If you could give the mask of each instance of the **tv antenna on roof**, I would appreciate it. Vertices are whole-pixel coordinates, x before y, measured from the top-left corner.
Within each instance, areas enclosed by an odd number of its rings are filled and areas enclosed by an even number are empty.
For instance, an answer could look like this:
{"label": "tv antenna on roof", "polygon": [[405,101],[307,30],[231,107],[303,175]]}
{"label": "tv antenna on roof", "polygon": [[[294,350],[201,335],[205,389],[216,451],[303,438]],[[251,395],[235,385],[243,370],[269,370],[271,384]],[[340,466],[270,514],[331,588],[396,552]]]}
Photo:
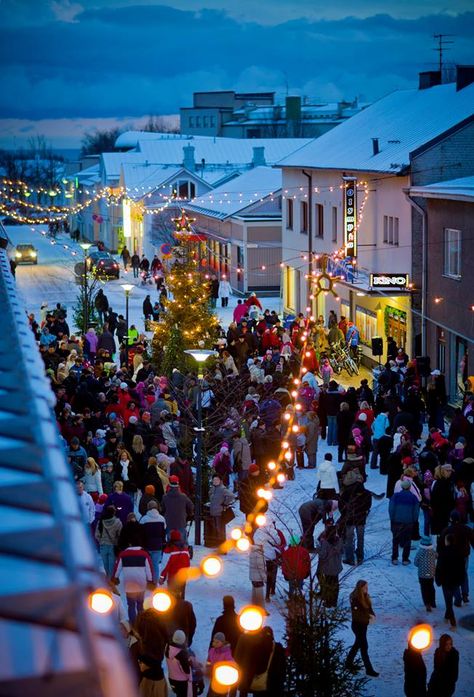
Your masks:
{"label": "tv antenna on roof", "polygon": [[433,34],[433,38],[438,41],[438,46],[432,50],[438,52],[439,56],[439,68],[440,74],[442,73],[443,63],[443,56],[444,52],[450,50],[447,46],[455,43],[447,38],[456,36],[452,34],[441,34]]}

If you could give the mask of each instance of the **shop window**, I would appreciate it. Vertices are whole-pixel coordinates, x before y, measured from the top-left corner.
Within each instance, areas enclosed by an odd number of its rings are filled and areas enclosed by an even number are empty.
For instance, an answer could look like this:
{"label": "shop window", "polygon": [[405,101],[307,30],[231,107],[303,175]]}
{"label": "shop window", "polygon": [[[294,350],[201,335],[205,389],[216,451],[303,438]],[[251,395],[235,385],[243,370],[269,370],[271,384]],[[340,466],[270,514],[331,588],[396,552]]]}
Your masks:
{"label": "shop window", "polygon": [[338,236],[337,236],[338,214],[338,210],[336,206],[332,206],[332,241],[337,243]]}
{"label": "shop window", "polygon": [[446,373],[446,343],[444,333],[443,331],[438,329],[438,334],[437,357],[437,368],[442,374]]}
{"label": "shop window", "polygon": [[399,347],[405,348],[407,336],[407,316],[406,312],[390,306],[385,307],[385,336],[392,336]]}
{"label": "shop window", "polygon": [[321,204],[316,204],[315,209],[315,236],[319,238],[324,238],[324,206]]}
{"label": "shop window", "polygon": [[456,229],[446,228],[444,230],[444,275],[456,279],[460,279],[461,275],[461,231]]}
{"label": "shop window", "polygon": [[308,233],[308,204],[306,201],[302,201],[301,204],[301,224],[300,229],[301,233]]}
{"label": "shop window", "polygon": [[355,323],[358,329],[359,329],[361,342],[365,344],[370,345],[372,338],[377,335],[377,314],[366,309],[360,306],[356,306],[356,316]]}
{"label": "shop window", "polygon": [[287,229],[293,230],[293,216],[294,204],[293,199],[289,198],[287,200],[287,208],[286,225]]}
{"label": "shop window", "polygon": [[351,320],[350,306],[349,302],[345,301],[341,301],[340,306],[340,315],[341,317],[345,317],[347,320]]}
{"label": "shop window", "polygon": [[385,215],[383,219],[383,242],[387,244],[398,246],[399,244],[399,217],[387,216]]}
{"label": "shop window", "polygon": [[468,350],[467,341],[457,336],[456,339],[456,400],[460,402],[463,398],[465,393],[467,380],[469,376],[468,357]]}

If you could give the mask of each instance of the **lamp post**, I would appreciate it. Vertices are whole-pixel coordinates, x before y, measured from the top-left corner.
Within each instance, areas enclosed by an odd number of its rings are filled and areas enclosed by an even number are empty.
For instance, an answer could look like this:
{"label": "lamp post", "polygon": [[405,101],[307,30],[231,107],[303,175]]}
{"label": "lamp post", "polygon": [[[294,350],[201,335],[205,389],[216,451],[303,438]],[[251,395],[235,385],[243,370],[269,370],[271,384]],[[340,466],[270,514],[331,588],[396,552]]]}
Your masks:
{"label": "lamp post", "polygon": [[88,288],[87,265],[87,253],[92,244],[88,242],[81,242],[80,245],[84,252],[83,284],[83,293],[84,297],[83,308],[83,334],[87,333],[89,317],[89,307]]}
{"label": "lamp post", "polygon": [[129,344],[129,298],[130,294],[134,287],[132,284],[121,284],[121,286],[125,292],[126,306],[126,336],[125,334],[126,342],[125,349],[126,367],[128,371]]}
{"label": "lamp post", "polygon": [[215,351],[196,349],[184,350],[186,354],[191,356],[198,364],[198,388],[197,411],[197,425],[194,429],[197,435],[196,460],[196,490],[195,513],[195,536],[194,545],[201,545],[201,522],[202,514],[201,510],[202,502],[202,440],[204,429],[202,425],[202,384],[203,374],[202,370],[203,364],[209,357],[215,355]]}

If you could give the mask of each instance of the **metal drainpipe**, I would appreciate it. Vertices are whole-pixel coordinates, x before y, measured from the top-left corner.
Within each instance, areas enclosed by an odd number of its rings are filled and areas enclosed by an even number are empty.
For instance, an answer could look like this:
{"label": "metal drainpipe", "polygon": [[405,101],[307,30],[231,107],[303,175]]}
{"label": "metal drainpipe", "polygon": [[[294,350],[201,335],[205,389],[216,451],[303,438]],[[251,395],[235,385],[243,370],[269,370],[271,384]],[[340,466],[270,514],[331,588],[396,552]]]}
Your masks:
{"label": "metal drainpipe", "polygon": [[[308,301],[311,294],[313,269],[313,251],[312,228],[312,175],[306,171],[302,170],[303,175],[307,177],[308,183],[308,278],[307,289]],[[311,301],[311,307],[313,310],[313,302]]]}
{"label": "metal drainpipe", "polygon": [[412,207],[421,215],[422,221],[422,271],[421,316],[421,352],[422,356],[426,356],[427,343],[426,330],[427,321],[426,320],[427,280],[427,261],[426,238],[426,211],[420,206],[413,199],[409,194],[405,192],[405,196]]}

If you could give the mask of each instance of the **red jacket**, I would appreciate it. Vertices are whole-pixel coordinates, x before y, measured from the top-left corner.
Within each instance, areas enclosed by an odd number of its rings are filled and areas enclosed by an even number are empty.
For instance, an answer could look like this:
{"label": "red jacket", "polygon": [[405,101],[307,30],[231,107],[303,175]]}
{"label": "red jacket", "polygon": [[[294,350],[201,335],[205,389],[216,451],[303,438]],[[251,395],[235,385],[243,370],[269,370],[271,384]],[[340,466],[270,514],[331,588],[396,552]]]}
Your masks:
{"label": "red jacket", "polygon": [[160,583],[163,583],[167,579],[169,585],[181,569],[188,568],[190,567],[190,558],[188,550],[174,545],[170,545],[165,548],[164,552],[169,555],[168,560],[160,575]]}
{"label": "red jacket", "polygon": [[282,563],[282,572],[285,579],[295,581],[301,581],[305,579],[309,576],[311,568],[311,564],[309,552],[305,548],[300,545],[296,545],[288,547],[283,551],[281,559]]}

